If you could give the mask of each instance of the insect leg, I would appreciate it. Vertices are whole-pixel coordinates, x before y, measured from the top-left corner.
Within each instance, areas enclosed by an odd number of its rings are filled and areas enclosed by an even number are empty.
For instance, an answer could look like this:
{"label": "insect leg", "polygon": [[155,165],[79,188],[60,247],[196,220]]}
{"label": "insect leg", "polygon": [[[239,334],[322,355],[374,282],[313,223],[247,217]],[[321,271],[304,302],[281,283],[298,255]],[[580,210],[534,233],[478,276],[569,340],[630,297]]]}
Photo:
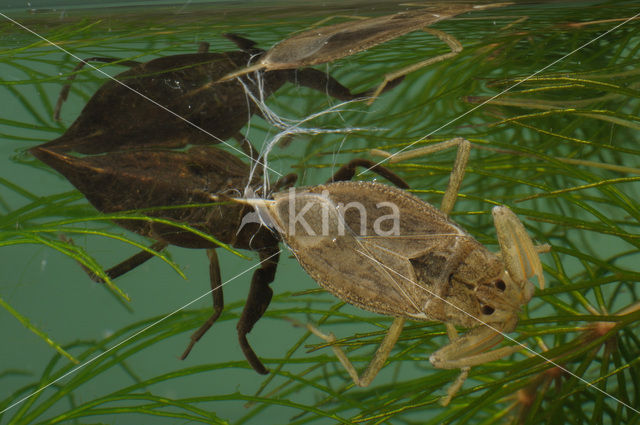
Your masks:
{"label": "insect leg", "polygon": [[[336,356],[352,378],[355,384],[361,387],[367,387],[382,368],[386,362],[402,331],[405,320],[404,318],[395,318],[393,322],[379,347],[363,373],[360,377],[357,371],[342,349],[337,345],[332,344],[331,347]],[[308,329],[317,336],[323,339],[329,343],[335,342],[335,336],[331,333],[326,335],[310,324],[306,324]]]}
{"label": "insect leg", "polygon": [[[136,254],[114,266],[106,270],[105,273],[110,279],[114,279],[134,269],[155,256],[155,254],[146,250],[143,250]],[[92,281],[99,283],[104,283],[104,280],[84,265],[80,264],[82,268]],[[157,252],[162,251],[168,244],[165,242],[156,242],[148,248],[151,250]],[[61,237],[67,242],[72,243],[71,239],[65,237]]]}
{"label": "insect leg", "polygon": [[[519,218],[506,206],[497,206],[493,208],[492,213],[500,247],[500,255],[505,264],[511,278],[516,282],[522,286],[531,286],[528,279],[533,276],[537,276],[540,288],[544,289],[544,279],[541,262],[537,252],[551,249],[548,245],[544,245],[536,247]],[[528,292],[530,292],[527,297],[530,298],[533,294],[533,288],[531,287]]]}
{"label": "insect leg", "polygon": [[385,167],[378,164],[370,160],[364,159],[354,159],[344,165],[330,178],[328,182],[341,181],[348,181],[353,178],[357,167],[362,167],[368,169],[392,182],[396,186],[404,189],[409,188],[409,185],[400,177]]}
{"label": "insect leg", "polygon": [[255,50],[256,42],[253,41],[233,33],[226,33],[221,35],[228,39],[228,40],[232,42],[241,50],[249,52]]}
{"label": "insect leg", "polygon": [[395,154],[390,154],[387,152],[375,149],[369,152],[374,155],[387,157],[389,162],[393,163],[441,151],[456,146],[458,150],[450,177],[449,183],[441,204],[440,210],[448,215],[453,208],[464,176],[471,146],[471,142],[463,138],[455,138],[450,140]]}
{"label": "insect leg", "polygon": [[70,76],[68,77],[67,82],[63,87],[59,95],[54,111],[54,121],[60,121],[60,113],[62,105],[66,100],[70,91],[71,85],[81,69],[89,62],[96,62],[111,63],[120,61],[118,64],[123,66],[132,67],[140,64],[140,62],[129,60],[122,60],[118,58],[104,57],[91,57],[84,60],[77,64],[75,68],[72,71]]}
{"label": "insect leg", "polygon": [[207,252],[210,262],[209,268],[210,276],[210,283],[212,291],[213,305],[213,312],[209,319],[205,323],[201,325],[199,329],[190,336],[191,341],[180,358],[184,360],[189,354],[193,347],[211,327],[220,316],[222,312],[224,305],[223,293],[221,285],[221,277],[218,257],[215,249],[208,249]]}
{"label": "insect leg", "polygon": [[[369,90],[361,93],[353,93],[335,79],[324,72],[311,68],[304,68],[297,70],[291,70],[289,78],[290,82],[322,92],[337,99],[345,101],[371,97],[373,90]],[[404,76],[400,76],[395,79],[389,81],[386,87],[379,91],[375,96],[392,89],[396,86],[403,80]]]}
{"label": "insect leg", "polygon": [[207,42],[200,42],[198,46],[197,54],[198,53],[208,53],[209,51],[210,44]]}
{"label": "insect leg", "polygon": [[302,30],[296,31],[294,33],[301,33],[312,29],[320,26],[324,26],[328,22],[334,19],[338,19],[361,20],[366,20],[371,19],[365,16],[351,15],[333,15],[324,18],[310,25]]}
{"label": "insect leg", "polygon": [[274,279],[279,256],[277,247],[271,249],[260,251],[261,267],[254,272],[248,297],[241,316],[237,326],[239,341],[242,350],[247,360],[254,370],[261,374],[267,374],[268,370],[259,359],[249,344],[246,336],[252,329],[255,324],[262,316],[266,310],[271,300],[273,292],[269,285]]}
{"label": "insect leg", "polygon": [[[334,344],[330,346],[340,362],[349,374],[355,384],[361,387],[367,387],[382,368],[386,362],[402,331],[405,322],[405,318],[395,318],[392,324],[389,328],[382,342],[364,371],[360,376],[342,348]],[[354,159],[339,169],[328,182],[337,181],[345,181],[350,180],[354,177],[357,166],[365,167],[382,176],[401,188],[409,188],[408,184],[401,178],[386,168],[366,159]],[[327,335],[323,333],[314,326],[307,324],[307,327],[312,333],[330,343],[336,342],[335,336],[331,333]]]}
{"label": "insect leg", "polygon": [[284,176],[277,180],[273,187],[273,191],[276,192],[293,186],[297,180],[298,176],[293,173],[291,173]]}
{"label": "insect leg", "polygon": [[408,74],[430,65],[453,57],[459,54],[463,48],[460,42],[454,37],[442,31],[426,27],[422,30],[438,37],[450,47],[451,51],[447,53],[434,57],[425,60],[389,73],[385,75],[383,81],[373,93],[370,100],[366,103],[371,104],[384,90],[386,85],[393,81],[403,77]]}
{"label": "insect leg", "polygon": [[[383,367],[387,360],[401,333],[405,322],[405,318],[395,318],[392,324],[389,328],[382,342],[364,371],[360,376],[342,348],[334,344],[330,345],[338,359],[350,376],[356,385],[363,387],[367,387]],[[354,159],[340,168],[328,181],[347,181],[352,179],[358,166],[367,168],[382,176],[401,188],[409,188],[408,184],[401,178],[385,167],[381,166],[370,160],[364,159]],[[327,335],[323,333],[318,329],[310,324],[306,326],[312,333],[330,343],[336,342],[335,336],[331,333]]]}
{"label": "insect leg", "polygon": [[[440,400],[441,405],[446,406],[462,386],[468,376],[471,367],[488,362],[497,360],[512,354],[520,350],[521,346],[506,346],[493,350],[487,351],[502,340],[502,335],[487,327],[480,327],[468,331],[463,337],[454,336],[448,332],[452,343],[441,348],[430,356],[430,361],[434,367],[444,369],[460,369],[461,373],[447,390],[447,395]],[[507,323],[505,330],[515,326],[515,324]],[[450,324],[446,324],[449,332]]]}
{"label": "insect leg", "polygon": [[[463,138],[455,138],[448,141],[426,146],[392,156],[384,151],[374,150],[370,153],[388,157],[390,162],[397,162],[420,156],[437,152],[454,147],[458,149],[452,169],[447,187],[441,203],[440,210],[447,215],[453,210],[465,173],[471,147],[471,143],[467,140]],[[441,400],[441,404],[447,405],[453,396],[461,387],[468,376],[471,365],[460,365],[461,372],[457,379],[449,388],[445,397]],[[454,325],[450,323],[445,323],[448,336],[451,342],[447,347],[459,347],[467,341],[466,337],[460,338]],[[442,349],[434,354],[442,353]]]}
{"label": "insect leg", "polygon": [[258,161],[259,153],[249,140],[240,133],[237,133],[232,137],[238,141],[242,151],[250,158],[254,161]]}
{"label": "insect leg", "polygon": [[[155,256],[154,253],[144,250],[129,258],[105,271],[105,272],[109,278],[114,279],[134,269]],[[149,248],[152,250],[158,252],[163,250],[168,244],[165,242],[156,242]]]}

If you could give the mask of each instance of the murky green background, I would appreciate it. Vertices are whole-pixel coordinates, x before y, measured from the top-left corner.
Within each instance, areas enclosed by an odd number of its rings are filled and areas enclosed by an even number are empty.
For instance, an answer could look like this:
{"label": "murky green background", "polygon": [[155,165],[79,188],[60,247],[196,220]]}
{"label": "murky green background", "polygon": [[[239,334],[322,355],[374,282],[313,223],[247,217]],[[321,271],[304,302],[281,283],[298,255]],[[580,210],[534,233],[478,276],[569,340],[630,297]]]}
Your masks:
{"label": "murky green background", "polygon": [[[296,137],[288,147],[275,149],[271,165],[280,172],[299,171],[301,184],[321,184],[336,166],[374,146],[397,150],[400,145],[428,135],[435,139],[464,136],[504,152],[474,151],[455,217],[484,243],[495,243],[489,212],[492,202],[512,205],[536,239],[551,243],[558,254],[543,256],[550,288],[583,282],[583,287],[557,291],[531,301],[532,317],[588,315],[582,296],[594,305],[607,305],[609,314],[638,300],[637,191],[633,174],[592,167],[566,165],[555,158],[568,158],[638,168],[638,21],[632,21],[539,73],[552,79],[519,87],[510,104],[489,104],[472,111],[479,102],[466,96],[493,96],[519,80],[496,84],[496,80],[527,77],[639,12],[635,2],[530,2],[447,20],[434,26],[456,36],[466,48],[460,56],[415,73],[369,107],[360,102],[308,124],[324,128],[358,127],[340,134]],[[210,300],[205,297],[166,323],[164,331],[173,335],[143,347],[123,362],[92,378],[34,420],[38,424],[76,404],[85,403],[142,380],[189,368],[205,368],[137,390],[202,408],[231,423],[288,423],[308,405],[319,410],[297,418],[291,423],[339,423],[379,414],[389,423],[422,423],[433,416],[475,423],[504,409],[506,419],[518,418],[518,406],[507,409],[514,400],[482,404],[482,386],[467,394],[447,410],[435,404],[457,372],[432,370],[428,355],[444,343],[443,327],[412,327],[396,352],[399,361],[385,368],[370,390],[353,389],[328,348],[308,354],[302,346],[287,361],[285,357],[295,344],[318,344],[284,318],[318,322],[337,301],[323,292],[294,296],[290,293],[318,288],[293,259],[284,254],[273,287],[277,299],[249,336],[253,348],[271,369],[283,362],[282,371],[260,396],[279,400],[266,407],[242,407],[266,380],[245,365],[234,328],[249,286],[250,272],[237,276],[256,263],[219,250],[227,310],[184,362],[179,360],[191,330],[209,314]],[[91,282],[74,260],[42,244],[11,244],[10,231],[31,227],[16,212],[30,202],[15,187],[40,197],[73,190],[71,184],[24,153],[26,149],[59,136],[71,123],[105,78],[90,69],[78,76],[59,125],[51,117],[51,108],[76,60],[35,36],[0,17],[0,214],[16,214],[15,222],[2,221],[0,244],[0,297],[50,337],[77,355],[115,332],[135,323],[171,313],[209,290],[206,252],[170,247],[171,256],[187,276],[186,281],[156,258],[115,281],[131,297],[130,312],[100,285]],[[329,15],[381,16],[408,8],[391,2],[307,3],[262,1],[161,4],[96,10],[32,2],[30,12],[12,2],[0,3],[3,13],[80,57],[102,56],[133,57],[139,60],[195,51],[200,41],[210,42],[212,52],[235,49],[221,34],[232,31],[257,41],[263,49]],[[52,379],[41,375],[56,352],[7,312],[0,308],[0,398],[5,406]],[[386,72],[448,50],[427,33],[415,32],[357,55],[320,67],[356,92],[377,85]],[[446,185],[453,152],[395,167],[423,199],[437,204]],[[322,93],[288,85],[268,100],[268,105],[284,117],[298,120],[338,103]],[[341,336],[377,331],[390,322],[345,305],[325,328]],[[135,248],[122,242],[95,236],[74,236],[74,241],[106,268],[137,252]],[[125,410],[81,419],[76,423],[187,423],[187,418],[153,417]],[[257,146],[273,137],[274,129],[259,117],[253,117],[247,135]],[[603,181],[605,189],[587,189],[516,204],[517,198]],[[505,376],[491,369],[465,389]],[[367,359],[380,335],[372,335],[371,344],[356,352],[359,360]],[[544,340],[553,348],[575,339],[559,334]],[[66,386],[73,374],[42,393],[45,399]],[[82,225],[133,236],[105,223]],[[0,423],[9,423],[24,403],[3,414]],[[591,381],[607,372],[594,367],[583,374]],[[98,65],[111,76],[123,71],[121,67]],[[311,381],[319,387],[297,380],[280,389],[290,376]],[[631,383],[614,382],[606,388],[613,392]],[[100,406],[129,406],[137,403],[129,400]],[[560,320],[540,325],[542,329],[567,323]],[[141,329],[141,325],[124,332],[121,340]],[[587,322],[570,322],[572,333]],[[424,390],[429,375],[436,390]],[[616,403],[605,398],[608,409],[616,410]],[[589,283],[602,279],[602,291]],[[111,340],[89,357],[116,343]],[[532,337],[525,342],[540,351]],[[629,338],[638,338],[631,324]]]}

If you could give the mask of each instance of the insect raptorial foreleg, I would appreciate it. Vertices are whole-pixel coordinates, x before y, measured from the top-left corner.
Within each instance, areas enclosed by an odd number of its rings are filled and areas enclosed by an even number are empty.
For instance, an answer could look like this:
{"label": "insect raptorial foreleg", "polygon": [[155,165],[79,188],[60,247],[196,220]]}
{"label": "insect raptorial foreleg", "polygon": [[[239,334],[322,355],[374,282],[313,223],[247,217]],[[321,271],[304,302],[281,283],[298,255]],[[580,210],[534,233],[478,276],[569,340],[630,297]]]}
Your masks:
{"label": "insect raptorial foreleg", "polygon": [[[515,325],[517,319],[514,315],[513,323],[503,323],[493,329],[483,325],[469,331],[460,338],[453,324],[445,323],[451,343],[437,351],[429,358],[434,367],[448,369],[461,369],[461,373],[453,384],[448,388],[446,396],[441,400],[441,404],[446,405],[461,387],[469,374],[470,367],[487,362],[496,360],[518,351],[522,347],[516,346],[503,347],[493,350],[489,350],[502,340],[502,332],[511,330]],[[514,296],[518,298],[520,304],[525,304],[534,294],[533,284],[527,279],[536,274],[542,288],[544,283],[538,252],[549,250],[547,246],[535,246],[521,222],[508,207],[496,207],[492,210],[501,250],[499,256],[503,259],[510,279],[514,281]],[[451,173],[448,186],[441,204],[441,211],[448,214],[452,211],[466,170],[471,143],[463,138],[456,138],[451,140],[422,147],[393,155],[383,151],[373,150],[372,154],[387,157],[389,162],[397,162],[433,153],[456,146],[458,151]]]}
{"label": "insect raptorial foreleg", "polygon": [[538,254],[540,252],[547,252],[551,249],[549,245],[545,245],[535,246],[519,218],[506,206],[497,206],[493,208],[492,213],[500,247],[500,256],[504,262],[509,273],[512,279],[524,289],[527,288],[526,293],[529,299],[533,294],[533,285],[527,280],[533,276],[537,276],[540,288],[544,289],[544,280],[541,263]]}
{"label": "insect raptorial foreleg", "polygon": [[463,49],[461,43],[454,37],[442,31],[427,27],[422,29],[422,30],[436,36],[450,47],[451,51],[447,53],[418,62],[385,75],[382,83],[378,87],[367,103],[370,105],[382,92],[387,84],[395,80],[408,74],[430,65],[453,57],[459,54]]}
{"label": "insect raptorial foreleg", "polygon": [[517,317],[511,322],[499,327],[495,326],[489,327],[484,325],[471,329],[462,336],[457,338],[449,344],[441,348],[430,356],[430,362],[436,367],[442,369],[458,369],[475,366],[480,364],[499,359],[520,349],[520,346],[513,346],[503,347],[489,351],[488,350],[500,342],[503,338],[502,333],[514,327]]}
{"label": "insect raptorial foreleg", "polygon": [[[503,337],[501,333],[506,329],[498,329],[494,330],[486,326],[482,326],[471,330],[461,337],[456,336],[452,338],[450,333],[451,343],[432,354],[429,359],[434,367],[444,369],[460,369],[461,373],[454,382],[447,390],[447,395],[439,401],[445,407],[462,386],[468,376],[471,367],[488,362],[497,360],[512,354],[520,350],[521,346],[508,346],[488,351],[492,347],[500,342]],[[507,323],[507,327],[513,327],[516,323]],[[447,324],[447,331],[453,325]]]}
{"label": "insect raptorial foreleg", "polygon": [[[528,279],[533,276],[537,276],[540,286],[544,288],[544,282],[541,263],[537,253],[548,251],[549,245],[535,246],[518,217],[506,206],[494,207],[492,212],[501,250],[500,255],[505,264],[508,275],[516,287],[513,297],[518,299],[519,304],[525,304],[533,297],[534,286]],[[441,404],[446,405],[460,388],[468,375],[470,367],[499,359],[519,351],[522,347],[518,345],[502,347],[493,350],[489,349],[499,343],[503,337],[502,333],[512,330],[516,324],[518,318],[514,315],[510,322],[501,323],[499,327],[495,325],[493,329],[485,325],[470,330],[463,337],[452,339],[451,343],[434,353],[429,359],[436,368],[451,369],[461,368],[461,373],[454,383],[450,386],[445,397],[441,400]],[[447,324],[448,331],[454,326]]]}

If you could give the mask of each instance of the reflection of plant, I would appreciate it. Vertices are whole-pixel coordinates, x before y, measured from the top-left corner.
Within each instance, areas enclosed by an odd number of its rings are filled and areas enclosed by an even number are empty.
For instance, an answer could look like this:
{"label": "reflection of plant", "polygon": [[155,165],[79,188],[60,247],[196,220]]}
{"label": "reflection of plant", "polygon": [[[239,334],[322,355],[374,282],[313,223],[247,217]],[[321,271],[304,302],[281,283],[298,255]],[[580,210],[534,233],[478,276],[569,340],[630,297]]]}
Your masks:
{"label": "reflection of plant", "polygon": [[[453,217],[484,243],[494,243],[488,211],[493,204],[505,203],[512,207],[538,241],[551,243],[553,252],[543,256],[549,285],[529,303],[514,336],[546,357],[632,407],[640,405],[638,312],[639,283],[637,223],[640,217],[636,181],[639,151],[630,141],[636,141],[639,119],[637,56],[640,26],[627,25],[441,130],[424,144],[464,135],[480,148],[474,151]],[[162,397],[158,386],[208,373],[214,379],[226,368],[248,368],[244,361],[209,363],[147,378],[137,377],[134,356],[174,335],[195,328],[210,312],[202,311],[177,313],[72,374],[48,390],[5,413],[2,419],[14,423],[57,423],[99,414],[113,422],[111,415],[134,413],[210,423],[227,423],[213,412],[230,402],[253,402],[252,408],[232,417],[235,424],[259,420],[264,423],[297,423],[450,423],[633,423],[638,414],[540,358],[517,356],[471,369],[470,379],[446,409],[436,403],[458,371],[433,370],[427,363],[427,355],[446,343],[442,325],[417,323],[407,325],[389,363],[370,388],[354,388],[326,345],[305,334],[282,358],[269,361],[275,377],[266,379],[258,397],[241,393],[232,385],[196,389],[189,398]],[[346,136],[324,136],[306,144],[297,138],[280,156],[304,171],[304,183],[319,183],[335,163],[345,161],[373,147],[396,150],[441,126],[613,26],[591,21],[634,14],[618,4],[615,17],[594,6],[571,11],[572,19],[584,21],[580,27],[559,25],[557,9],[527,9],[528,19],[501,31],[483,21],[449,21],[437,27],[454,33],[466,48],[457,58],[411,75],[369,108],[341,112],[340,120],[316,124],[368,128]],[[15,208],[9,198],[0,200],[0,246],[29,243],[49,246],[74,257],[98,273],[102,268],[83,250],[58,239],[56,233],[92,232],[112,238],[122,238],[120,231],[72,227],[70,222],[96,219],[95,214],[75,191],[39,198],[5,175],[0,184],[11,193],[28,201]],[[4,52],[1,65],[23,73],[20,81],[2,81],[0,88],[30,116],[23,121],[2,117],[2,140],[24,148],[53,137],[63,129],[48,118],[59,86],[58,67],[67,73],[75,65],[40,43]],[[132,35],[115,27],[108,37],[99,24],[59,27],[47,35],[81,51],[83,47],[120,57],[155,56],[166,41],[192,45],[193,33],[214,42],[218,35],[206,26],[189,23],[169,30],[163,22],[153,22]],[[353,360],[367,360],[391,320],[336,304],[332,297],[318,292],[300,297],[276,296],[267,316],[310,321],[341,336],[347,334],[339,325],[368,322],[376,331],[338,340]],[[415,33],[331,65],[332,75],[356,91],[377,84],[381,74],[413,60],[418,50],[429,56],[447,48],[438,44],[425,46],[425,35]],[[412,185],[414,193],[437,204],[446,185],[452,156],[442,154],[392,166]],[[324,108],[328,99],[292,88],[277,95],[272,104],[280,114],[299,118]],[[103,340],[62,346],[82,363],[152,323],[158,318],[134,324]],[[133,381],[97,397],[77,399],[85,384],[120,367]],[[74,368],[57,354],[39,379],[2,401],[0,411],[44,384],[64,375]],[[251,37],[282,35],[308,24],[266,18],[262,27],[237,25]],[[91,71],[81,72],[72,91],[85,101],[96,86]],[[242,302],[228,305],[220,321],[234,321]],[[296,352],[305,342],[314,344],[314,354]],[[190,50],[175,47],[166,55]],[[251,128],[267,128],[257,120]]]}

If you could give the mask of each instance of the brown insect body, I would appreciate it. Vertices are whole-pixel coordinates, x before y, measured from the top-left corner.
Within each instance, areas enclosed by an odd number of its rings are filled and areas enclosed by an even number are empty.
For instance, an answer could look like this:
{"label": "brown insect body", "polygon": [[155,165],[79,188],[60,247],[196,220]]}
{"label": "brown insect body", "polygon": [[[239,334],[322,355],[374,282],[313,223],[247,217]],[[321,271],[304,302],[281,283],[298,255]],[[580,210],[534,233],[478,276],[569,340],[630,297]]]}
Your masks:
{"label": "brown insect body", "polygon": [[452,48],[452,53],[433,58],[385,76],[385,83],[371,93],[374,98],[384,90],[385,85],[394,81],[397,85],[405,75],[427,65],[453,56],[463,49],[457,40],[447,41],[448,37],[436,31],[427,30],[429,26],[443,20],[474,10],[483,10],[506,6],[513,3],[506,2],[480,5],[469,3],[442,3],[415,10],[399,12],[394,14],[344,22],[312,29],[297,33],[275,45],[251,66],[225,75],[220,81],[225,81],[260,69],[273,70],[292,69],[334,61],[360,52],[420,29],[436,34]]}
{"label": "brown insect body", "polygon": [[[142,209],[147,216],[190,226],[222,242],[237,248],[257,251],[261,261],[260,267],[255,270],[246,304],[237,325],[240,346],[251,366],[258,372],[264,374],[268,372],[248,343],[247,335],[268,307],[273,293],[268,285],[274,280],[279,256],[279,237],[268,229],[255,222],[242,223],[243,217],[252,211],[251,207],[231,202],[212,204],[212,199],[219,195],[236,196],[248,187],[257,192],[261,181],[259,172],[250,182],[249,166],[231,154],[211,146],[195,146],[184,152],[168,150],[133,150],[81,157],[75,157],[50,149],[43,145],[31,149],[32,154],[64,175],[100,212],[111,213]],[[212,316],[194,333],[182,359],[186,358],[193,346],[207,331],[219,317],[224,306],[218,258],[214,250],[218,245],[190,231],[155,221],[122,219],[115,222],[129,230],[158,241],[152,248],[159,251],[169,244],[189,248],[207,248],[210,261],[210,276],[214,309]],[[154,256],[144,251],[106,271],[110,278],[116,278]],[[165,146],[173,144],[172,140],[161,139]],[[181,207],[185,205],[207,203],[203,206]],[[292,182],[284,178],[284,184]]]}
{"label": "brown insect body", "polygon": [[[104,84],[90,100],[79,117],[62,137],[29,150],[32,154],[64,175],[102,213],[113,213],[142,209],[147,216],[187,225],[233,247],[257,251],[261,261],[252,278],[248,298],[237,326],[240,345],[250,365],[258,372],[264,374],[268,372],[247,341],[247,335],[266,310],[272,297],[270,283],[274,280],[279,254],[279,236],[247,217],[253,208],[235,203],[211,204],[218,197],[240,196],[245,189],[260,193],[262,169],[258,169],[250,182],[250,167],[230,153],[205,145],[219,142],[231,136],[241,139],[244,151],[252,158],[257,153],[238,132],[257,109],[247,98],[245,88],[239,81],[216,83],[219,77],[244,66],[264,52],[253,47],[256,43],[228,33],[229,38],[241,48],[239,52],[207,53],[208,44],[200,53],[170,56],[143,63],[124,61],[132,68]],[[190,231],[172,225],[151,220],[115,220],[122,227],[157,241],[153,246],[104,271],[111,280],[127,272],[153,257],[153,251],[163,250],[169,244],[190,248],[204,248],[208,250],[214,313],[192,336],[183,358],[219,317],[224,305],[215,243]],[[288,81],[315,89],[339,99],[347,100],[359,98],[367,94],[354,94],[325,73],[312,69],[262,72],[259,97],[265,98]],[[352,177],[356,166],[378,167],[370,161],[353,161],[338,172],[338,176]],[[287,175],[277,182],[274,187],[288,186],[295,181],[295,175]],[[61,93],[58,106],[65,100],[70,84]],[[247,81],[248,88],[256,93],[258,88],[253,81]],[[103,283],[102,278],[87,270],[92,279]],[[116,62],[114,58],[92,58],[105,62]],[[68,155],[70,151],[90,155],[83,157]],[[210,204],[205,206],[184,206],[201,203]],[[186,151],[176,149],[194,145]]]}
{"label": "brown insect body", "polygon": [[[275,193],[272,200],[252,199],[241,201],[256,207],[263,216],[268,216],[302,266],[318,283],[343,300],[372,312],[393,316],[394,319],[368,365],[360,374],[333,335],[324,333],[309,323],[306,327],[310,332],[327,342],[355,384],[362,387],[368,386],[387,362],[407,319],[444,321],[450,343],[430,355],[429,359],[434,367],[442,369],[460,369],[461,373],[440,402],[447,405],[467,378],[471,367],[499,359],[519,351],[521,345],[508,345],[494,348],[517,324],[520,307],[532,298],[535,288],[529,279],[536,275],[540,288],[544,288],[543,270],[538,253],[549,251],[549,245],[534,245],[523,224],[507,206],[494,206],[492,211],[500,252],[494,255],[448,218],[459,192],[472,144],[465,139],[455,138],[395,157],[433,153],[457,146],[456,158],[439,210],[403,190],[369,182],[342,182]],[[455,324],[469,329],[463,336],[458,335]],[[376,151],[391,160],[392,154]]]}
{"label": "brown insect body", "polygon": [[[145,208],[145,215],[188,224],[192,227],[208,234],[220,241],[241,249],[258,249],[277,246],[278,240],[272,232],[254,223],[249,223],[238,232],[243,216],[252,211],[251,207],[228,202],[212,205],[170,209],[166,207],[193,204],[212,203],[212,196],[219,195],[237,196],[248,185],[255,188],[261,183],[259,174],[249,183],[249,166],[228,152],[209,146],[195,146],[184,152],[167,150],[135,150],[82,157],[66,155],[41,146],[30,150],[35,156],[61,173],[102,213],[114,213]],[[215,244],[191,232],[166,224],[136,220],[117,220],[118,224],[141,235],[182,247],[193,248],[216,248]],[[152,207],[163,207],[156,210]]]}
{"label": "brown insect body", "polygon": [[292,36],[280,42],[267,51],[258,63],[263,64],[266,69],[287,69],[324,63],[352,55],[401,36],[463,13],[478,9],[471,4],[441,4],[436,7],[401,12],[389,15],[354,21],[350,21],[312,29]]}
{"label": "brown insect body", "polygon": [[[436,320],[470,328],[481,324],[475,317],[486,323],[499,323],[502,330],[511,331],[517,322],[517,311],[533,294],[533,287],[523,295],[505,272],[505,265],[500,259],[435,208],[405,191],[384,185],[367,182],[338,182],[330,184],[297,189],[293,203],[292,193],[282,192],[274,195],[274,205],[270,209],[283,238],[306,271],[321,285],[342,300],[375,313],[416,320]],[[397,234],[378,235],[392,230],[384,228],[384,223],[392,224],[388,202],[398,207]],[[300,222],[292,222],[291,217],[305,218],[307,227]],[[354,208],[356,204],[363,205],[362,209]],[[354,261],[345,261],[346,254]],[[361,218],[364,210],[366,218]],[[345,231],[341,231],[342,221]]]}
{"label": "brown insect body", "polygon": [[[272,295],[270,284],[274,280],[279,256],[279,236],[255,220],[243,220],[254,210],[251,206],[228,201],[219,203],[219,198],[240,197],[246,188],[263,196],[261,188],[262,180],[260,171],[251,175],[249,166],[232,154],[212,146],[196,146],[184,151],[156,149],[133,150],[80,157],[65,154],[41,145],[30,150],[32,154],[64,175],[102,213],[112,213],[143,209],[146,216],[188,225],[224,243],[240,249],[248,249],[258,252],[262,264],[254,272],[248,297],[237,327],[240,345],[250,365],[258,372],[263,374],[268,372],[247,341],[247,335],[268,308]],[[158,241],[153,248],[159,250],[170,244],[183,247],[208,249],[214,312],[210,319],[195,332],[183,358],[187,356],[193,346],[206,332],[221,314],[224,305],[223,301],[219,265],[215,252],[216,244],[188,230],[155,221],[122,219],[115,221],[124,228]],[[355,173],[356,167],[366,167],[404,188],[407,184],[390,172],[368,160],[354,160],[339,169],[333,179],[350,179]],[[108,270],[107,274],[113,279],[152,257],[149,253],[143,252]],[[290,185],[295,181],[295,175],[287,175],[275,183],[274,188]],[[163,145],[172,145],[174,141],[162,139]]]}
{"label": "brown insect body", "polygon": [[[257,110],[257,106],[247,98],[244,86],[238,81],[214,83],[221,77],[232,71],[242,68],[258,58],[265,51],[253,47],[255,42],[233,35],[226,35],[243,50],[220,53],[198,53],[167,56],[136,65],[103,84],[86,105],[79,116],[63,135],[42,146],[62,152],[73,151],[85,154],[95,154],[123,150],[152,147],[177,148],[195,144],[215,144],[235,136]],[[315,89],[342,100],[348,100],[361,97],[365,94],[352,94],[335,80],[324,73],[313,69],[262,72],[261,96],[265,99],[288,82]],[[246,87],[257,95],[259,91],[254,81],[246,80]],[[208,132],[210,137],[200,137]]]}

